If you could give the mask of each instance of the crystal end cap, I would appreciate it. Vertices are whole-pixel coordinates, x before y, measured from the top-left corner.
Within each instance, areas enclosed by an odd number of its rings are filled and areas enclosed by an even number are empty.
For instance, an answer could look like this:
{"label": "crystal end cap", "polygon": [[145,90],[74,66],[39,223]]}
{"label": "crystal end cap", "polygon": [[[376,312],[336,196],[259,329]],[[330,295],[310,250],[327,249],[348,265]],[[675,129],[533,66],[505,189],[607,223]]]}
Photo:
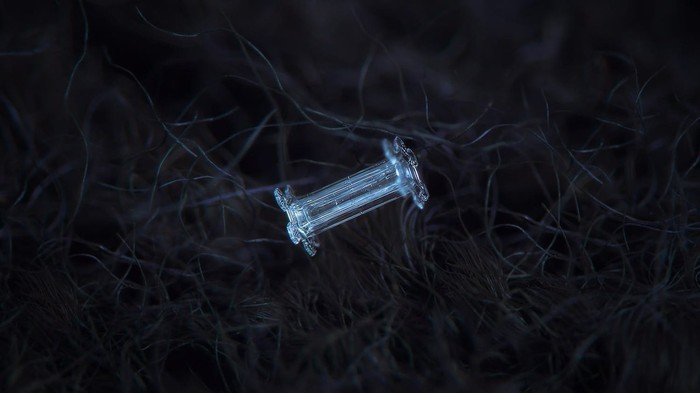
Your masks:
{"label": "crystal end cap", "polygon": [[308,236],[301,227],[301,220],[304,216],[302,208],[300,206],[291,186],[287,185],[284,192],[279,188],[274,189],[274,196],[279,207],[287,214],[289,221],[286,227],[290,239],[295,245],[301,242],[306,252],[312,257],[316,254],[319,243],[315,236]]}
{"label": "crystal end cap", "polygon": [[417,158],[411,149],[407,148],[401,138],[395,137],[392,143],[385,139],[382,143],[386,159],[393,163],[397,168],[402,191],[406,195],[410,193],[415,204],[422,210],[429,197],[429,193],[417,170],[418,166]]}

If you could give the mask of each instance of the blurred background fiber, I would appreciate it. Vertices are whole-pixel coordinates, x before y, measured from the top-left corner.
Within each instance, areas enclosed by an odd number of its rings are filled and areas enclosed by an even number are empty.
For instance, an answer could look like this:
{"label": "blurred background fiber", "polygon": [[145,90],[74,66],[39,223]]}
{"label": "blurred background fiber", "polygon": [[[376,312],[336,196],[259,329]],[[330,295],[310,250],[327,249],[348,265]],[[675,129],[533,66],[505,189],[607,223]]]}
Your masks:
{"label": "blurred background fiber", "polygon": [[[700,106],[700,32],[696,8],[690,1],[391,1],[387,0],[203,1],[156,1],[86,0],[73,2],[0,1],[0,382],[2,391],[267,391],[688,392],[700,390]],[[400,135],[417,154],[431,197],[422,211],[407,203],[393,203],[321,235],[322,247],[313,259],[288,241],[284,216],[272,198],[272,189],[290,183],[303,195],[381,159],[380,140]]]}

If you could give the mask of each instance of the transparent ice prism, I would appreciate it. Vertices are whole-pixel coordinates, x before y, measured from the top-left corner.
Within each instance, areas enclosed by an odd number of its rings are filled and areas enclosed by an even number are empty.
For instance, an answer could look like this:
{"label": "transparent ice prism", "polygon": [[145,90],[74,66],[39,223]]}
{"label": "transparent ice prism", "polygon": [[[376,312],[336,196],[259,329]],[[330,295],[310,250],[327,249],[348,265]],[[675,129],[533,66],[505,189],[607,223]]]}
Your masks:
{"label": "transparent ice prism", "polygon": [[415,204],[422,209],[429,196],[426,186],[421,180],[417,170],[418,164],[415,156],[411,149],[406,148],[402,140],[396,137],[392,143],[385,139],[382,144],[385,156],[384,160],[336,182],[302,197],[296,197],[291,186],[287,185],[284,191],[278,188],[274,192],[277,203],[290,219],[286,229],[293,244],[301,243],[308,254],[312,256],[316,254],[316,250],[319,245],[316,235],[397,199],[411,196]]}

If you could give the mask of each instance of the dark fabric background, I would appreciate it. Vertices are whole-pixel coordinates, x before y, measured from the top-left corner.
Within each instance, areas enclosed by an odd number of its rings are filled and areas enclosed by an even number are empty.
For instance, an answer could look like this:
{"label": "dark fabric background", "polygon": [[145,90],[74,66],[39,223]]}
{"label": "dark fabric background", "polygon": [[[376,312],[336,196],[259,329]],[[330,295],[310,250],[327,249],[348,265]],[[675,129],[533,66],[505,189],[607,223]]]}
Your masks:
{"label": "dark fabric background", "polygon": [[[366,0],[226,1],[86,1],[0,2],[0,373],[1,391],[225,391],[700,392],[700,72],[698,9],[689,1],[410,1]],[[382,159],[380,141],[399,135],[416,153],[431,196],[422,211],[409,200],[390,204],[318,236],[322,247],[313,259],[288,241],[285,216],[275,204],[272,191],[289,183],[303,195]]]}

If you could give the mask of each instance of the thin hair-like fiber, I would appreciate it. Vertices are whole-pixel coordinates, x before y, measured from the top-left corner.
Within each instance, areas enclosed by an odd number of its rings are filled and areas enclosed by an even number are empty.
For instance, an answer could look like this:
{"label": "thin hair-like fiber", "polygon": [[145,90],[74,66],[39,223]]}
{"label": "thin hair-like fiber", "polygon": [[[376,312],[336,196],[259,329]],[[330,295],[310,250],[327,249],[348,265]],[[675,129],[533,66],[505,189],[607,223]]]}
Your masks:
{"label": "thin hair-like fiber", "polygon": [[[697,29],[690,6],[598,1],[497,3],[448,0],[430,3],[357,0],[276,2],[146,2],[86,0],[37,7],[19,2],[0,5],[0,246],[0,390],[11,392],[54,391],[272,391],[687,392],[700,390],[700,118]],[[417,155],[431,197],[421,211],[410,200],[388,204],[319,235],[322,245],[313,259],[288,240],[284,213],[275,205],[272,190],[289,183],[301,196],[381,160],[380,141],[400,136]]]}

